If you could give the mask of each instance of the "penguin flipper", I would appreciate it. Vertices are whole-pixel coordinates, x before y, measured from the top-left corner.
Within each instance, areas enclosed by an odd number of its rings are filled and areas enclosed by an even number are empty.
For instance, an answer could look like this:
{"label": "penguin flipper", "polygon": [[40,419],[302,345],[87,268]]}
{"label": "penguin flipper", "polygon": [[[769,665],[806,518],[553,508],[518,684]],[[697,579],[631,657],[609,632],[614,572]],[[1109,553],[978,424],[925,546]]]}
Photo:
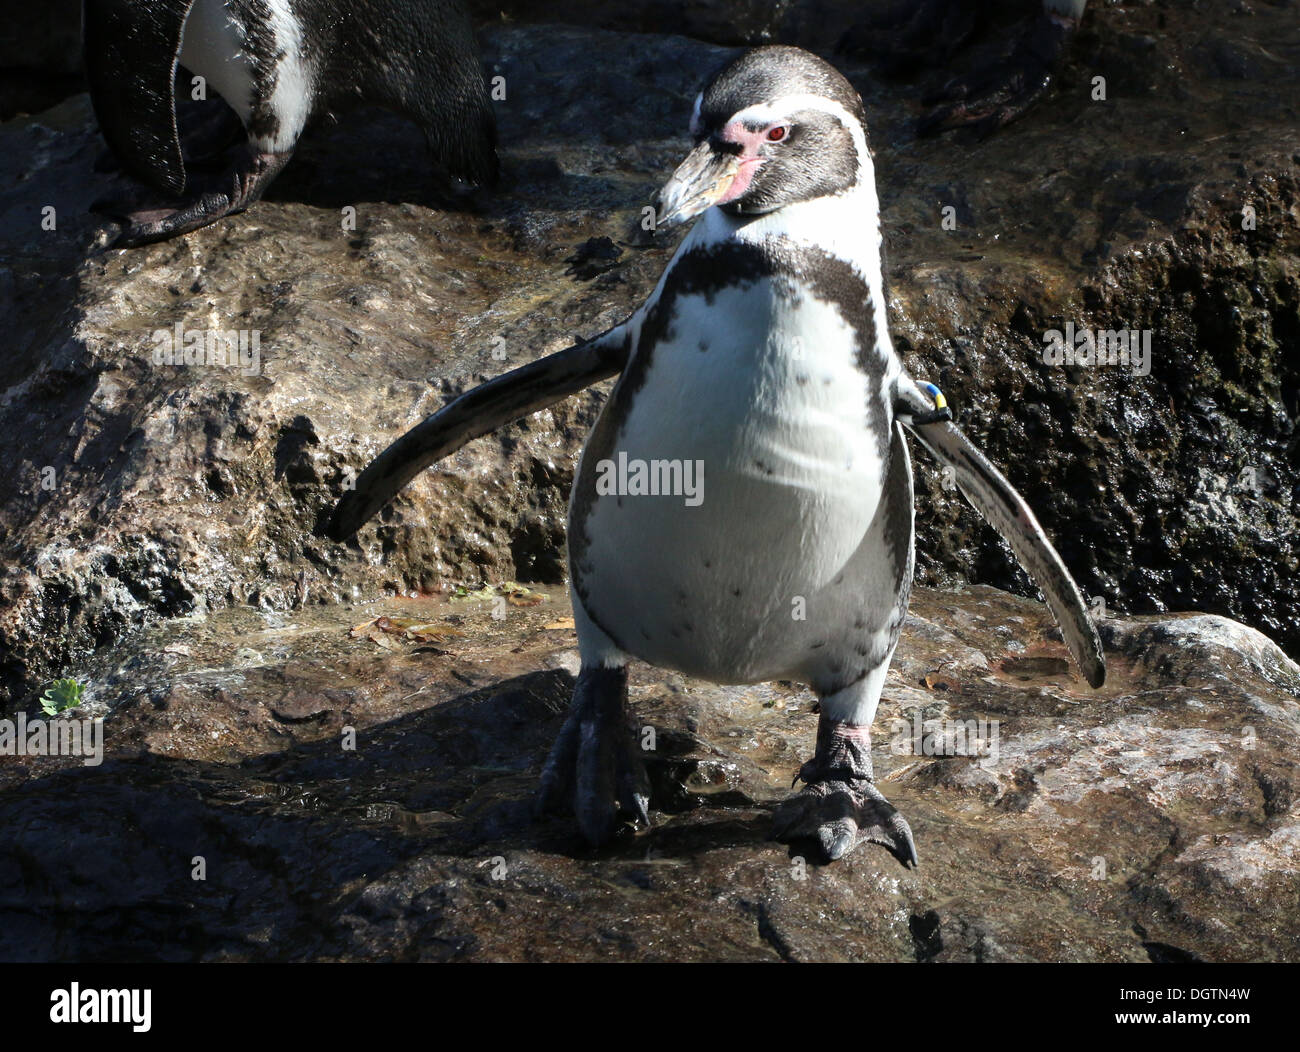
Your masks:
{"label": "penguin flipper", "polygon": [[1105,682],[1106,666],[1100,637],[1078,587],[1027,503],[996,467],[979,451],[949,419],[915,423],[909,413],[921,417],[934,407],[915,384],[905,379],[900,385],[899,419],[937,460],[954,469],[959,488],[984,519],[1000,533],[1046,597],[1075,661],[1089,684],[1096,689]]}
{"label": "penguin flipper", "polygon": [[631,348],[625,337],[625,322],[598,336],[515,369],[461,395],[393,442],[357,478],[355,487],[338,502],[325,526],[325,535],[338,542],[349,538],[426,467],[484,434],[547,407],[576,392],[620,372],[626,364]]}
{"label": "penguin flipper", "polygon": [[152,187],[179,195],[185,188],[186,178],[175,113],[174,82],[183,29],[194,0],[84,0],[84,56],[92,103],[102,132],[111,149],[126,169]]}

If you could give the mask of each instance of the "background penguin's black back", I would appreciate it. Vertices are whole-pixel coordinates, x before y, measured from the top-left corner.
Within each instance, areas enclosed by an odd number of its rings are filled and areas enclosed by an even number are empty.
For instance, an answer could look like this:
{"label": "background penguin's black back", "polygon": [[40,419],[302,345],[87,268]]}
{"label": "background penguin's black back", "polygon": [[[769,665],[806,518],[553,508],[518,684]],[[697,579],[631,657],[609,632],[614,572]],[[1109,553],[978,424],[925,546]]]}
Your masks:
{"label": "background penguin's black back", "polygon": [[317,89],[326,105],[342,107],[364,101],[400,112],[422,126],[436,160],[452,175],[478,184],[495,184],[498,174],[495,119],[488,96],[470,18],[461,0],[290,0],[304,27],[303,49],[320,48],[328,57],[320,72]]}

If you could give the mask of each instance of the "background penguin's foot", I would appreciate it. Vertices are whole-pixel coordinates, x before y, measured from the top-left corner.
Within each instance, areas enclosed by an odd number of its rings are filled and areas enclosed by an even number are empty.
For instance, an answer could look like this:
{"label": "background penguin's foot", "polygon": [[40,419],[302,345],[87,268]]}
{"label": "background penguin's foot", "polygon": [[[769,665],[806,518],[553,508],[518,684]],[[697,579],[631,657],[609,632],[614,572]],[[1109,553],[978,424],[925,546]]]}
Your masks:
{"label": "background penguin's foot", "polygon": [[1020,117],[1047,91],[1062,55],[1079,24],[1078,19],[1054,13],[1041,12],[1008,55],[993,66],[966,77],[955,78],[923,99],[924,106],[935,107],[917,123],[917,134],[924,136],[959,127],[971,127],[982,137]]}
{"label": "background penguin's foot", "polygon": [[94,202],[90,210],[104,214],[123,224],[124,228],[112,247],[118,248],[133,247],[165,240],[206,226],[226,216],[242,212],[259,198],[270,183],[289,160],[290,154],[259,153],[244,143],[235,152],[235,161],[220,176],[204,178],[190,172],[189,183],[198,191],[197,196],[185,203],[165,203],[140,191],[130,191],[126,195]]}
{"label": "background penguin's foot", "polygon": [[643,761],[637,749],[627,691],[627,668],[583,668],[580,673],[569,715],[548,756],[541,775],[536,804],[538,814],[571,805],[583,836],[595,847],[610,841],[616,832],[619,808],[648,825],[649,784]]}
{"label": "background penguin's foot", "polygon": [[792,846],[809,841],[831,862],[851,851],[860,839],[886,846],[905,866],[916,866],[918,861],[909,823],[875,787],[871,761],[869,727],[832,720],[823,713],[819,723],[816,756],[801,767],[795,780],[807,783],[804,789],[781,804],[773,815],[772,838]]}

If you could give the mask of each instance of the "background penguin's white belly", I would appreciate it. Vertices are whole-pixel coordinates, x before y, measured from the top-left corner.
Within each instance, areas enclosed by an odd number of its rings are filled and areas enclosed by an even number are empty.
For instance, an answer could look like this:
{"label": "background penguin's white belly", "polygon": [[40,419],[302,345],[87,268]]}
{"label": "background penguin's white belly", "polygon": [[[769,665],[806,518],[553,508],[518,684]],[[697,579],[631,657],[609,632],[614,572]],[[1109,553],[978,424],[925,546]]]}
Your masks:
{"label": "background penguin's white belly", "polygon": [[253,104],[254,74],[252,59],[245,52],[242,28],[227,9],[224,0],[196,0],[185,22],[179,61],[193,73],[203,77],[210,92],[215,91],[228,103],[247,127]]}
{"label": "background penguin's white belly", "polygon": [[[718,290],[708,303],[701,297],[681,297],[667,335],[654,349],[652,362],[607,455],[648,462],[662,460],[703,463],[699,506],[688,506],[684,495],[597,496],[592,504],[584,562],[593,569],[583,580],[590,615],[642,659],[720,681],[745,682],[793,675],[811,634],[824,633],[827,626],[795,618],[800,605],[845,589],[831,588],[863,541],[880,501],[883,471],[877,439],[868,426],[869,380],[854,364],[854,335],[835,308],[808,295],[774,295],[765,280],[753,286]],[[594,475],[588,450],[578,485],[589,485]]]}

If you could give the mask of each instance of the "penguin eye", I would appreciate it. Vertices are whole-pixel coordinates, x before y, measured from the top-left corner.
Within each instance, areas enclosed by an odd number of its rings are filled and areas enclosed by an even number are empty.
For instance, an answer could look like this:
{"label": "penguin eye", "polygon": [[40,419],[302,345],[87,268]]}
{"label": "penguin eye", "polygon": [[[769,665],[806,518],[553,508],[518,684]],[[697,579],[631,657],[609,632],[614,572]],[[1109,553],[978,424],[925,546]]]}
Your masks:
{"label": "penguin eye", "polygon": [[788,127],[783,125],[775,125],[767,131],[766,138],[769,142],[779,142],[785,139],[788,133]]}

